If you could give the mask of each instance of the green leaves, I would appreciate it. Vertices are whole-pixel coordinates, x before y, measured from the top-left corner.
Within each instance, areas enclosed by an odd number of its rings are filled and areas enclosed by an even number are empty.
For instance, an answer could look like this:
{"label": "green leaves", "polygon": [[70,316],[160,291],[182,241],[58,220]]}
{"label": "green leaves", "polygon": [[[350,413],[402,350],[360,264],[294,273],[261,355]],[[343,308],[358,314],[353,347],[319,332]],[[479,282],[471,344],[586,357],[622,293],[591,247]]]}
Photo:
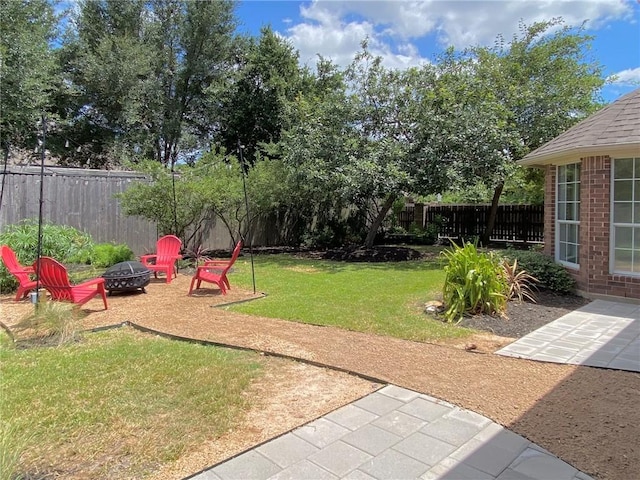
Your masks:
{"label": "green leaves", "polygon": [[446,309],[444,315],[448,322],[460,321],[464,315],[480,313],[497,314],[503,313],[506,307],[508,287],[504,274],[500,258],[492,252],[486,253],[479,252],[474,244],[467,242],[461,247],[455,245],[450,249],[444,250],[441,254],[446,264],[444,268],[446,274],[443,290],[443,298]]}
{"label": "green leaves", "polygon": [[56,25],[51,3],[45,0],[0,0],[0,64],[2,68],[2,93],[0,97],[0,127],[3,144],[24,142],[26,138],[31,136],[44,109],[50,105],[52,91],[56,78],[56,71],[53,55],[48,44],[54,34]]}

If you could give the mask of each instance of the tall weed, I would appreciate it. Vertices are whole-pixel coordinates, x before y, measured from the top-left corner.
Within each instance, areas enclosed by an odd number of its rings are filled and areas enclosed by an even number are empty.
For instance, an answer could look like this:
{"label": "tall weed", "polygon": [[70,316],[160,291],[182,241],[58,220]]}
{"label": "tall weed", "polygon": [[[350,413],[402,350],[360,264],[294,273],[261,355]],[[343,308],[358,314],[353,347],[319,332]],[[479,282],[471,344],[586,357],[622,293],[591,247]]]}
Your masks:
{"label": "tall weed", "polygon": [[39,344],[56,345],[61,345],[73,342],[77,340],[79,335],[79,324],[82,313],[71,304],[62,302],[56,302],[51,301],[38,303],[32,313],[27,315],[21,319],[15,327],[15,330],[20,340],[27,340],[31,343]]}
{"label": "tall weed", "polygon": [[21,430],[14,426],[5,418],[0,418],[0,480],[20,480],[25,477],[19,471],[20,458],[30,439],[29,435],[25,430]]}

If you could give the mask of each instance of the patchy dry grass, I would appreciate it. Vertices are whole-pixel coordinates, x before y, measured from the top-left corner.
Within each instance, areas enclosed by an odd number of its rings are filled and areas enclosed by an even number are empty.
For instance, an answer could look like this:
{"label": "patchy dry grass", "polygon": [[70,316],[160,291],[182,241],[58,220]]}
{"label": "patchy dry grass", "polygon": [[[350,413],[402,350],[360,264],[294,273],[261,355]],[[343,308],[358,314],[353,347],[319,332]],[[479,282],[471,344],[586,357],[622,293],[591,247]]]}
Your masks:
{"label": "patchy dry grass", "polygon": [[153,471],[164,463],[173,461],[189,449],[226,432],[242,419],[242,413],[250,406],[250,398],[243,393],[256,375],[260,375],[260,364],[255,354],[235,352],[207,346],[168,340],[138,333],[128,328],[88,335],[82,342],[53,348],[1,349],[0,412],[5,426],[16,432],[31,432],[24,448],[19,474],[36,473],[75,474],[82,472],[92,478],[140,477]]}

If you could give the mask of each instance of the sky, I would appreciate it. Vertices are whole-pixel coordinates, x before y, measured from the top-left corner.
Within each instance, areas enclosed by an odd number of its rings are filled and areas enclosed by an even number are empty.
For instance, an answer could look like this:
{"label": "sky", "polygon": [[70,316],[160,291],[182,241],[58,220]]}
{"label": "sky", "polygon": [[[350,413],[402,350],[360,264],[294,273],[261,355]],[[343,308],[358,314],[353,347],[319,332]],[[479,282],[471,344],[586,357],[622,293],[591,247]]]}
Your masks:
{"label": "sky", "polygon": [[508,41],[517,33],[521,22],[527,25],[561,16],[566,25],[578,27],[584,25],[585,33],[594,37],[587,55],[601,64],[605,75],[612,81],[601,90],[604,102],[611,102],[640,86],[640,0],[493,0],[315,0],[305,1],[283,0],[242,0],[236,9],[238,32],[258,36],[262,27],[267,25],[284,38],[299,52],[300,63],[314,67],[319,54],[342,66],[348,65],[360,47],[362,40],[368,38],[370,52],[382,57],[385,65],[391,68],[403,68],[435,61],[438,54],[448,46],[453,46],[457,49],[478,45],[491,46],[500,34]]}

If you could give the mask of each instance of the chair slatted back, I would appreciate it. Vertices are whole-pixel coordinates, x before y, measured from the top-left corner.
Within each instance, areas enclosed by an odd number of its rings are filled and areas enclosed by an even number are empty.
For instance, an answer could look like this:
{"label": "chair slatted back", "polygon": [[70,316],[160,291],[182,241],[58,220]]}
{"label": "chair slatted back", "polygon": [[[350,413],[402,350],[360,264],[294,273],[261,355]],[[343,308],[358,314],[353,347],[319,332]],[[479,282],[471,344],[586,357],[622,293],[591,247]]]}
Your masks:
{"label": "chair slatted back", "polygon": [[25,284],[31,281],[29,274],[25,272],[25,268],[18,262],[15,252],[7,245],[3,245],[0,249],[2,259],[8,271],[17,278],[20,284]]}
{"label": "chair slatted back", "polygon": [[166,235],[157,240],[156,255],[157,255],[156,264],[165,264],[174,262],[177,255],[179,255],[182,243],[180,239],[173,235]]}
{"label": "chair slatted back", "polygon": [[61,263],[50,257],[42,257],[34,263],[34,267],[40,279],[40,283],[51,293],[52,299],[67,301],[73,301],[72,290],[72,286],[70,282],[66,268]]}
{"label": "chair slatted back", "polygon": [[226,274],[228,271],[233,265],[238,257],[243,245],[243,241],[238,241],[233,251],[232,256],[229,262],[224,269],[222,275]]}

